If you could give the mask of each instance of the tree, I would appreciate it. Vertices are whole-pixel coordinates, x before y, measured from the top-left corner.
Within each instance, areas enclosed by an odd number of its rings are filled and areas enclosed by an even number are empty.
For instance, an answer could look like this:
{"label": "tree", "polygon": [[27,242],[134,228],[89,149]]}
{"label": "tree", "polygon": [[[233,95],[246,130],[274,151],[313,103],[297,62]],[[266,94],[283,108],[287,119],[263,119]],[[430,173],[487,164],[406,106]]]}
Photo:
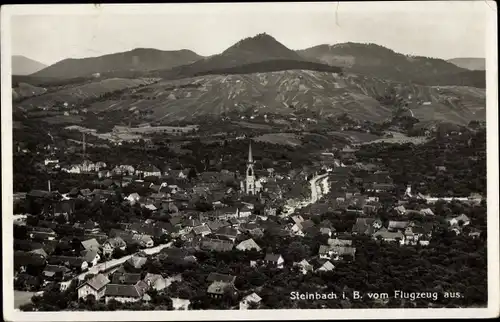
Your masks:
{"label": "tree", "polygon": [[290,262],[297,262],[309,256],[310,250],[308,246],[303,244],[302,243],[298,241],[294,241],[288,245],[284,254],[285,261]]}
{"label": "tree", "polygon": [[63,215],[58,215],[55,219],[58,224],[62,224],[61,225],[66,223],[66,217]]}
{"label": "tree", "polygon": [[189,181],[193,181],[192,180],[197,178],[197,173],[195,168],[190,168],[188,173],[187,177]]}

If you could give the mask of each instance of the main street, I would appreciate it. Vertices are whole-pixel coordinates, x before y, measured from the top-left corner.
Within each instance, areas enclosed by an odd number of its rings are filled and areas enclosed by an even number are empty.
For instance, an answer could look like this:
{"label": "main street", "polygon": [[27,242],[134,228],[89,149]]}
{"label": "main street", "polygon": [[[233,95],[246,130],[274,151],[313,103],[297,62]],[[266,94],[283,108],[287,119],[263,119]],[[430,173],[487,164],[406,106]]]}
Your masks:
{"label": "main street", "polygon": [[[317,202],[321,197],[323,193],[323,191],[328,185],[328,173],[322,175],[316,176],[310,180],[311,192],[311,199],[309,203],[307,204],[311,204]],[[323,189],[320,185],[320,184],[323,185]]]}
{"label": "main street", "polygon": [[[302,208],[307,206],[316,202],[320,199],[323,194],[322,189],[326,191],[329,187],[328,186],[328,173],[326,173],[321,175],[317,175],[310,180],[309,180],[311,191],[311,196],[309,200],[305,200],[294,206],[289,205],[285,206],[285,212],[283,216],[288,216],[294,213],[296,209]],[[323,184],[323,189],[322,188],[319,184]]]}
{"label": "main street", "polygon": [[118,266],[122,264],[132,257],[132,256],[136,255],[140,253],[145,253],[146,255],[150,255],[155,254],[161,251],[162,249],[171,247],[174,242],[168,242],[170,243],[160,245],[150,248],[140,250],[139,252],[116,259],[109,260],[105,262],[100,263],[90,268],[88,271],[84,272],[76,277],[80,280],[84,280],[85,276],[89,274],[97,274],[100,272],[105,271]]}

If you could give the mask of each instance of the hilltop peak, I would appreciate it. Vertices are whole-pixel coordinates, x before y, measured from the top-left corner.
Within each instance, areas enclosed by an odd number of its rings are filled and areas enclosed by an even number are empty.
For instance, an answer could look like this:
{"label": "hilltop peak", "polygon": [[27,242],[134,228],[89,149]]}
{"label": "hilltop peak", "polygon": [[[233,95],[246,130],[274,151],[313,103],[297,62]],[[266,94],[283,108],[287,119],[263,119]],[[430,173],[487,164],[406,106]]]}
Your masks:
{"label": "hilltop peak", "polygon": [[266,33],[261,33],[251,37],[246,37],[227,49],[221,54],[224,56],[261,56],[262,60],[271,58],[292,59],[301,60],[302,58],[296,53],[278,41],[273,37]]}
{"label": "hilltop peak", "polygon": [[192,51],[184,49],[183,50],[165,51],[152,48],[136,48],[129,51],[105,55],[101,56],[76,59],[65,59],[38,72],[33,76],[67,78],[88,76],[94,73],[117,72],[128,71],[132,70],[137,71],[147,71],[161,69],[167,69],[196,61],[202,57]]}

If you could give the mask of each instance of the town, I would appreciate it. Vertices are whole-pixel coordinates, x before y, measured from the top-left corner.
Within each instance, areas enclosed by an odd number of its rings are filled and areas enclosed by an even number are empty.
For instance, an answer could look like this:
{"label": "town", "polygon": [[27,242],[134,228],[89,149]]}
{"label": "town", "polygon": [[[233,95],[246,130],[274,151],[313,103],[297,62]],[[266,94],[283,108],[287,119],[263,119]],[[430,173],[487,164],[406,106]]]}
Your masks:
{"label": "town", "polygon": [[494,289],[496,252],[491,243],[497,203],[491,157],[496,158],[495,141],[494,87],[495,56],[487,55],[486,45],[495,44],[488,36],[495,9],[486,1],[457,1],[450,4],[410,2],[399,4],[359,3],[299,3],[264,6],[197,3],[195,8],[180,4],[90,5],[63,11],[54,6],[2,6],[2,28],[8,41],[2,49],[2,72],[9,72],[2,93],[8,95],[12,104],[2,128],[4,180],[4,247],[6,289],[14,294],[5,296],[5,319],[16,321],[54,319],[94,320],[107,319],[170,319],[280,319],[376,318],[385,313],[393,318],[498,315]]}
{"label": "town", "polygon": [[[64,164],[56,158],[67,151],[58,151],[57,144],[35,147],[36,152],[18,144],[15,157],[24,158],[33,154],[42,162],[35,166],[38,178],[47,173],[46,188],[14,192],[14,257],[16,298],[22,310],[114,310],[131,306],[138,310],[151,308],[169,310],[212,309],[362,307],[369,304],[346,299],[310,301],[293,300],[289,295],[294,292],[371,290],[391,292],[395,289],[410,290],[404,281],[388,283],[394,274],[375,275],[386,271],[397,258],[411,267],[406,276],[427,270],[427,279],[432,279],[428,267],[435,267],[439,262],[416,266],[420,256],[441,258],[442,247],[485,247],[485,197],[481,193],[434,195],[420,192],[424,183],[416,178],[403,187],[394,179],[379,149],[375,155],[381,162],[374,164],[369,147],[344,145],[331,148],[317,155],[318,160],[311,167],[295,169],[272,160],[255,159],[261,145],[251,139],[233,140],[240,146],[246,146],[244,168],[234,171],[208,164],[200,172],[193,167],[171,169],[167,165],[162,169],[151,163],[138,164],[105,162],[99,153],[93,153],[93,160],[89,159],[84,136],[81,143],[80,163]],[[460,291],[470,301],[481,301],[482,297],[473,286],[464,286]],[[393,307],[408,305],[408,300],[375,299],[374,305]],[[464,142],[465,133],[452,133],[438,140],[449,142]],[[410,302],[415,307],[439,304],[422,300]],[[434,171],[438,175],[447,172],[446,165],[436,165]],[[484,134],[484,130],[471,135],[464,145]],[[442,305],[461,305],[463,299],[455,299]],[[402,144],[380,144],[395,149]],[[483,261],[476,256],[466,261]],[[448,265],[460,265],[447,258]]]}

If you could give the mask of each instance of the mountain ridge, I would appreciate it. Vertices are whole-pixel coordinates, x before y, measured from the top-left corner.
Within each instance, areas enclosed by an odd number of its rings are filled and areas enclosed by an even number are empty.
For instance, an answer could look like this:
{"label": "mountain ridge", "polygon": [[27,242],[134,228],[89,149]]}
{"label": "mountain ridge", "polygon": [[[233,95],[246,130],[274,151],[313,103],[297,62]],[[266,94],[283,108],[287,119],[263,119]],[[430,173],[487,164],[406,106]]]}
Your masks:
{"label": "mountain ridge", "polygon": [[[386,47],[371,43],[364,44],[348,42],[334,45],[323,44],[296,51],[304,57],[316,59],[324,63],[341,67],[348,71],[355,73],[378,77],[395,81],[424,83],[427,85],[461,85],[464,83],[456,84],[453,79],[455,75],[462,74],[461,80],[472,79],[470,85],[482,84],[477,78],[477,74],[466,74],[470,71],[457,66],[443,59],[420,56],[407,55],[399,53]],[[437,82],[438,78],[441,82]]]}
{"label": "mountain ridge", "polygon": [[170,70],[157,71],[153,76],[160,76],[164,78],[171,79],[216,73],[220,70],[226,70],[234,68],[238,66],[261,63],[268,61],[277,61],[282,60],[286,61],[307,62],[312,62],[321,63],[314,59],[307,59],[298,54],[281,43],[273,37],[266,33],[260,33],[255,36],[245,38],[237,42],[218,54],[203,58],[190,64],[175,67]]}
{"label": "mountain ridge", "polygon": [[35,60],[22,55],[13,55],[11,63],[12,69],[12,75],[29,75],[39,71],[47,67],[47,65]]}
{"label": "mountain ridge", "polygon": [[470,70],[475,71],[482,71],[486,70],[486,62],[485,58],[469,57],[462,57],[458,58],[455,58],[447,60],[449,62],[459,67]]}
{"label": "mountain ridge", "polygon": [[110,54],[101,56],[84,58],[69,58],[58,62],[44,69],[30,75],[34,77],[61,78],[67,78],[86,77],[98,73],[133,71],[138,71],[142,72],[159,69],[166,69],[196,61],[203,57],[192,51],[187,49],[166,51],[150,48],[136,48],[129,51]]}

